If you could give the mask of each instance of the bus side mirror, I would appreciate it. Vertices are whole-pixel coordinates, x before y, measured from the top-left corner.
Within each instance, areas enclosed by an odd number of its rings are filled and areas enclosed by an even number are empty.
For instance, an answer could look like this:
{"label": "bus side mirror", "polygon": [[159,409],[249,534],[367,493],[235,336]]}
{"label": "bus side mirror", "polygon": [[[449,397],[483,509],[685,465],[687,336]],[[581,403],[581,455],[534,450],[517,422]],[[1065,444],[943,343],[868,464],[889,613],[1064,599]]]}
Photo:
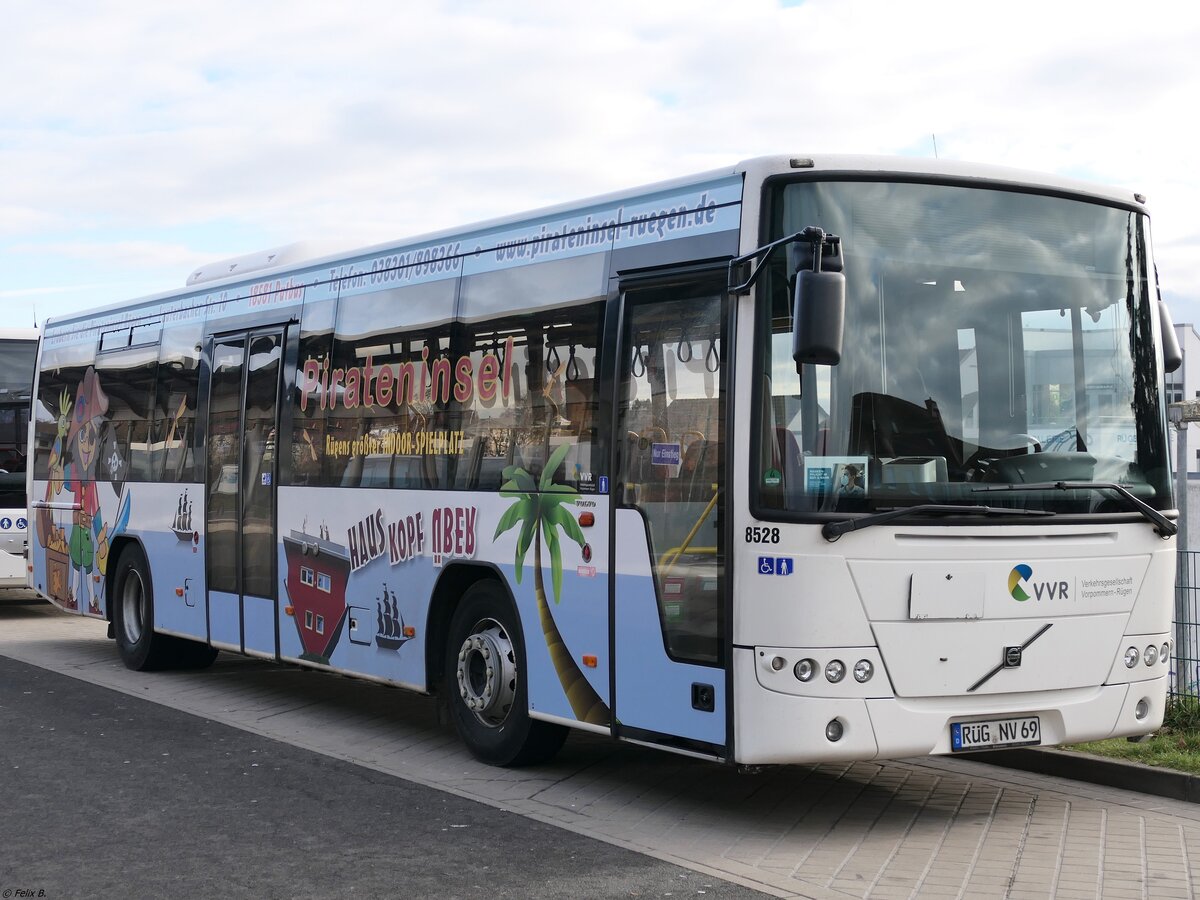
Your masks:
{"label": "bus side mirror", "polygon": [[1168,373],[1176,371],[1183,363],[1183,355],[1174,328],[1172,318],[1166,305],[1159,299],[1158,304],[1160,323],[1160,328],[1162,335],[1164,371]]}
{"label": "bus side mirror", "polygon": [[[820,244],[814,246],[798,243],[792,245],[796,271],[793,311],[793,355],[798,371],[804,364],[837,365],[841,356],[845,307],[845,279],[839,244],[822,254]],[[814,267],[813,253],[819,254]]]}

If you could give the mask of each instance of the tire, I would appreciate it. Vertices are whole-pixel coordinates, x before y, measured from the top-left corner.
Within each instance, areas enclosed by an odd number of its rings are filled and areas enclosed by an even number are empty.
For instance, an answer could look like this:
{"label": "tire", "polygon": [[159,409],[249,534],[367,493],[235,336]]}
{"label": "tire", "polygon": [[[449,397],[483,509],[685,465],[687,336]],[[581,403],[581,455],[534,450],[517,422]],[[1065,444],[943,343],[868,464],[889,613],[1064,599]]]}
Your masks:
{"label": "tire", "polygon": [[[219,652],[215,647],[203,642],[172,637],[170,641],[174,643],[172,668],[184,670],[201,670],[210,667],[215,660]],[[159,635],[160,639],[167,636]]]}
{"label": "tire", "polygon": [[465,592],[450,622],[445,655],[444,691],[452,722],[463,741],[475,758],[494,765],[512,767],[536,764],[550,759],[561,747],[567,736],[567,727],[529,718],[523,638],[515,608],[502,587],[492,580],[476,582]]}
{"label": "tire", "polygon": [[153,592],[148,568],[143,551],[137,544],[129,544],[120,554],[114,576],[113,615],[115,637],[119,654],[125,667],[137,671],[153,671],[167,668],[172,662],[172,638],[154,633]]}

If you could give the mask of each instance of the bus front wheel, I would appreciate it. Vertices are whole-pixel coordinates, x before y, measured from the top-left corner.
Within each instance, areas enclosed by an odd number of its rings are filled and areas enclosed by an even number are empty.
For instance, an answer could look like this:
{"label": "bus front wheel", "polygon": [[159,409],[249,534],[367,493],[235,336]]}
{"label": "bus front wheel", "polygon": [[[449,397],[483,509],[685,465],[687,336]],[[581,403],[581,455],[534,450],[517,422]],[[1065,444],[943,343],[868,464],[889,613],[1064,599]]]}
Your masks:
{"label": "bus front wheel", "polygon": [[476,758],[494,765],[509,766],[531,765],[547,760],[559,750],[566,738],[566,727],[529,718],[525,658],[520,626],[513,605],[501,587],[493,581],[480,581],[470,587],[463,596],[451,620],[446,647],[444,691],[450,715],[461,738]]}

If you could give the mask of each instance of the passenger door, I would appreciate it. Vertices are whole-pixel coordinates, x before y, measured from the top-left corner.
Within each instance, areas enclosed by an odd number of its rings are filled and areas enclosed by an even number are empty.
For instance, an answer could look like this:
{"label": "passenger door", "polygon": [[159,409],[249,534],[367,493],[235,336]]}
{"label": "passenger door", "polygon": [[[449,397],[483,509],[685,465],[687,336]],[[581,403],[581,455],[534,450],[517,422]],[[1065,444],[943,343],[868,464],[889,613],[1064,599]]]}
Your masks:
{"label": "passenger door", "polygon": [[729,303],[725,293],[725,268],[625,287],[616,383],[615,524],[613,546],[615,681],[615,716],[623,736],[686,746],[720,757],[726,742],[726,669],[728,636],[725,576],[725,426],[728,377],[724,361]]}
{"label": "passenger door", "polygon": [[285,331],[281,326],[213,336],[207,356],[212,362],[207,447],[206,560],[211,642],[216,646],[239,650],[248,654],[276,658],[278,651],[278,606],[276,485],[278,466],[276,444]]}

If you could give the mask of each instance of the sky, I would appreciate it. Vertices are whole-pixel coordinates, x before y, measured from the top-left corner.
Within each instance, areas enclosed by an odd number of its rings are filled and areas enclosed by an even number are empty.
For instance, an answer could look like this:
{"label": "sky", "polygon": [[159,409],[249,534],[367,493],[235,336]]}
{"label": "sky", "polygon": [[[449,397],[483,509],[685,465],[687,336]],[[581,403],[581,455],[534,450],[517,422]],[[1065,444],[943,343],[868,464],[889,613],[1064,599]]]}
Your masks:
{"label": "sky", "polygon": [[303,240],[347,248],[389,241],[705,170],[765,154],[868,153],[950,159],[1020,167],[1129,188],[1148,196],[1161,289],[1177,321],[1200,323],[1200,182],[1192,155],[1200,119],[1200,3],[1043,0],[996,3],[926,0],[606,0],[602,4],[543,2],[188,0],[0,0],[0,322],[10,327],[183,286],[190,271],[209,262]]}

